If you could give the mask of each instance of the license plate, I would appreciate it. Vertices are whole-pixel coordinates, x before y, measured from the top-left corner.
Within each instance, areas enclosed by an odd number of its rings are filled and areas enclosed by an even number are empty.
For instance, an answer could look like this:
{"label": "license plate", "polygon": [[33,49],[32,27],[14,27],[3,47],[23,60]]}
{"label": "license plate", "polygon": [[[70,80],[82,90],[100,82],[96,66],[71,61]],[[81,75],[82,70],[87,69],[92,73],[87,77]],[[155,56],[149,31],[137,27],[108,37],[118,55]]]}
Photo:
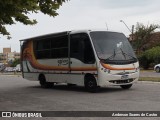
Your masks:
{"label": "license plate", "polygon": [[121,78],[123,80],[125,80],[129,78],[128,75],[122,75]]}

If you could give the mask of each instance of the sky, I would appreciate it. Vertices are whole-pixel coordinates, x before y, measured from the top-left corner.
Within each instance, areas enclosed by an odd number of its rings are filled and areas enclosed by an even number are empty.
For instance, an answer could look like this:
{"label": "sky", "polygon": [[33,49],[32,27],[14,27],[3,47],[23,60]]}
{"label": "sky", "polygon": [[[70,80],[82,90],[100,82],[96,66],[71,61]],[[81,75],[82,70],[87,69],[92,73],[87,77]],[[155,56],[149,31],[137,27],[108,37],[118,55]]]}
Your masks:
{"label": "sky", "polygon": [[[0,35],[0,53],[4,47],[11,47],[13,53],[14,50],[15,51],[19,52],[20,50],[20,44],[19,40],[32,37],[46,34],[50,33],[66,31],[74,30],[89,29],[105,29],[111,31],[115,31],[124,33],[127,37],[130,33],[130,32],[125,25],[126,24],[131,31],[132,25],[136,25],[137,22],[142,23],[145,25],[154,24],[159,24],[160,26],[160,0],[69,0],[69,1],[63,4],[58,11],[56,11],[60,14],[54,18],[47,15],[45,15],[41,13],[36,14],[32,14],[31,13],[30,18],[35,19],[37,19],[38,23],[36,25],[32,26],[26,26],[22,24],[17,22],[16,24],[9,26],[7,26],[7,30],[10,32],[12,39],[8,40],[4,36]],[[120,22],[121,21],[119,20],[122,20],[126,23]],[[160,29],[155,30],[160,32]]]}

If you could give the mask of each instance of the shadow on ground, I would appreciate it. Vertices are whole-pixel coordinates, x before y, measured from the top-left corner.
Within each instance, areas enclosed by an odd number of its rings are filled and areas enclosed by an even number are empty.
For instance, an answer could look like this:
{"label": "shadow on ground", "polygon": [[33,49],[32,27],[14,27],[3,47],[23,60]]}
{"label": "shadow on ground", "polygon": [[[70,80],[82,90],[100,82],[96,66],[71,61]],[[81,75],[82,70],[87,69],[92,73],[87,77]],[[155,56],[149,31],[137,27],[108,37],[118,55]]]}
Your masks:
{"label": "shadow on ground", "polygon": [[[55,85],[51,88],[41,88],[41,86],[30,86],[26,88],[29,88],[34,89],[49,90],[54,90],[63,91],[67,91],[82,92],[88,92],[85,88],[85,87],[78,86],[74,86],[60,85]],[[111,87],[99,88],[97,92],[98,93],[112,92],[116,92],[125,91],[125,90],[118,86],[113,86]],[[130,91],[132,89],[131,87]]]}

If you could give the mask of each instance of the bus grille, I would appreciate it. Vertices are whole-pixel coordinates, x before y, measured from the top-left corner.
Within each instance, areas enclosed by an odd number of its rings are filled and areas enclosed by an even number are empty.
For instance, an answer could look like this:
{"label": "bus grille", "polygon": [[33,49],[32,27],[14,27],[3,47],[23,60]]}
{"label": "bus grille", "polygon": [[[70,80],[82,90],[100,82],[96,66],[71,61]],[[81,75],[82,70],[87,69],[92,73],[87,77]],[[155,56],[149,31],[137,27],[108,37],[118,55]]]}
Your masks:
{"label": "bus grille", "polygon": [[108,82],[110,82],[116,84],[131,83],[133,80],[134,79],[129,79],[125,80],[112,80]]}

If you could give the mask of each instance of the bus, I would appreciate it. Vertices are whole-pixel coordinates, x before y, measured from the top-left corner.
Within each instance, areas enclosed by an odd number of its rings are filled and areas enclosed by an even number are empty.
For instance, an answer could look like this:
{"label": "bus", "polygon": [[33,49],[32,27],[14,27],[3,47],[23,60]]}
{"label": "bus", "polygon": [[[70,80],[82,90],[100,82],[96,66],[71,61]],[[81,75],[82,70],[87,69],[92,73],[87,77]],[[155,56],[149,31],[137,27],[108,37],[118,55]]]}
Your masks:
{"label": "bus", "polygon": [[22,74],[23,78],[34,81],[37,80],[43,88],[49,88],[56,84],[61,83],[65,83],[69,85],[73,85],[84,86],[88,91],[92,92],[96,92],[98,88],[102,87],[113,86],[119,86],[124,89],[128,89],[138,80],[139,76],[139,63],[133,50],[128,40],[123,33],[109,31],[93,30],[77,30],[75,31],[68,31],[49,34],[35,37],[26,39],[20,40],[21,48],[21,62]]}

